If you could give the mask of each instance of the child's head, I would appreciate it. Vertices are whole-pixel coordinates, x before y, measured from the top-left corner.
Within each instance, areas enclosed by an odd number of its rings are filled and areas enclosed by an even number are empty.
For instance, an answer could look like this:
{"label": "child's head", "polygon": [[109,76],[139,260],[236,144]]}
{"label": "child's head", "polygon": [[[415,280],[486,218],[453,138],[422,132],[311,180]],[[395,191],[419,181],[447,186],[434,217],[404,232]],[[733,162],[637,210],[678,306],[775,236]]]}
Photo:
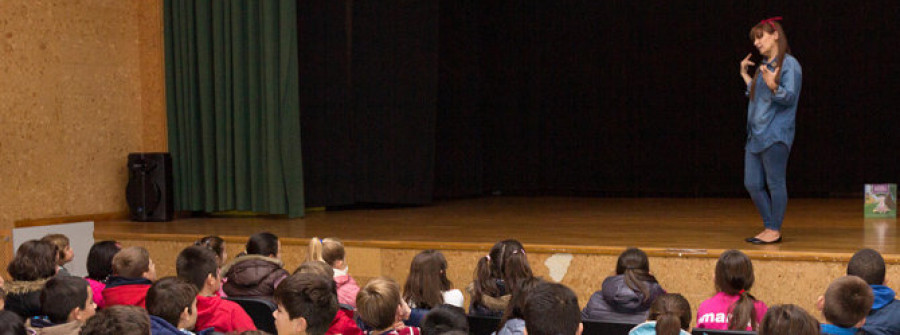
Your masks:
{"label": "child's head", "polygon": [[847,275],[860,277],[870,285],[884,285],[886,269],[885,262],[881,254],[873,249],[862,249],[855,253],[849,261],[847,269]]}
{"label": "child's head", "polygon": [[513,287],[508,287],[511,296],[504,312],[499,326],[502,327],[510,319],[518,318],[523,320],[525,316],[524,308],[529,296],[537,285],[543,283],[543,280],[537,277],[531,277],[517,283],[517,286]]}
{"label": "child's head", "polygon": [[150,258],[149,252],[142,247],[133,246],[121,250],[114,256],[112,261],[113,273],[118,276],[126,278],[144,278],[152,281],[156,279],[155,265]]}
{"label": "child's head", "polygon": [[[520,256],[524,257],[524,249],[521,243],[512,239],[498,242],[491,248],[488,254],[478,260],[474,275],[472,298],[474,303],[480,304],[482,300],[482,296],[486,295],[495,297],[505,293],[497,283],[498,280],[504,280],[506,266],[511,255],[515,253]],[[521,265],[521,259],[517,259],[516,263]]]}
{"label": "child's head", "polygon": [[678,335],[681,330],[689,331],[692,318],[691,307],[688,301],[680,294],[675,293],[673,294],[665,294],[656,299],[651,305],[648,316],[648,320],[654,320],[657,322],[655,330],[658,335]]}
{"label": "child's head", "polygon": [[197,317],[197,308],[196,306],[198,289],[192,284],[180,278],[174,277],[165,277],[154,283],[147,292],[146,301],[146,309],[150,315],[160,317],[172,325],[182,329],[193,329],[196,323]]}
{"label": "child's head", "polygon": [[227,254],[225,242],[222,238],[218,236],[214,236],[210,235],[202,238],[195,242],[195,245],[205,247],[213,251],[216,256],[218,265],[221,266],[224,264],[227,258]]}
{"label": "child's head", "polygon": [[150,320],[146,310],[137,306],[123,305],[114,305],[116,306],[107,307],[97,312],[95,316],[91,318],[86,322],[81,331],[81,335],[146,335],[151,334],[150,324]]}
{"label": "child's head", "polygon": [[364,323],[376,330],[384,330],[388,329],[395,323],[409,318],[410,309],[401,296],[399,285],[392,279],[384,277],[380,277],[371,280],[360,290],[357,296],[356,301],[359,316]]}
{"label": "child's head", "polygon": [[732,310],[732,316],[729,320],[729,330],[745,330],[748,324],[754,330],[758,328],[755,304],[756,299],[749,292],[755,280],[753,267],[750,258],[745,254],[738,250],[728,250],[721,254],[717,262],[715,269],[715,283],[716,289],[729,295],[738,295],[739,299],[734,304]]}
{"label": "child's head", "polygon": [[315,261],[307,261],[300,265],[294,272],[294,274],[301,273],[312,273],[322,275],[328,278],[334,278],[334,269],[329,265],[323,261],[313,260]]}
{"label": "child's head", "polygon": [[624,275],[626,285],[632,290],[641,293],[645,302],[651,299],[651,292],[646,282],[656,282],[656,278],[649,273],[649,260],[645,252],[637,248],[629,248],[620,254],[617,261],[616,270],[616,275]]}
{"label": "child's head", "polygon": [[30,240],[21,244],[17,250],[13,259],[8,265],[7,270],[10,275],[14,280],[21,281],[33,281],[53,277],[57,272],[58,267],[57,262],[58,252],[56,246],[49,242],[36,240]]}
{"label": "child's head", "polygon": [[112,273],[112,260],[116,253],[118,253],[121,247],[116,241],[108,241],[96,242],[90,249],[88,254],[86,266],[88,273],[88,278],[98,281],[105,282]]}
{"label": "child's head", "polygon": [[345,250],[343,243],[339,239],[333,238],[328,238],[320,239],[317,237],[312,237],[309,244],[308,260],[316,260],[323,261],[333,267],[341,269],[344,268]]}
{"label": "child's head", "polygon": [[221,281],[219,277],[219,269],[216,256],[212,250],[202,246],[191,246],[186,248],[177,256],[176,263],[176,273],[178,277],[183,279],[195,286],[196,290],[205,295],[209,295],[215,293],[219,288]]}
{"label": "child's head", "polygon": [[295,334],[303,332],[312,335],[322,335],[326,333],[339,309],[337,298],[334,292],[334,282],[332,278],[317,274],[309,273],[299,273],[290,276],[282,281],[276,289],[274,295],[278,308],[273,314],[278,334]]}
{"label": "child's head", "polygon": [[28,334],[27,329],[26,331],[25,323],[21,316],[14,312],[6,310],[0,310],[0,334],[7,335],[24,335]]}
{"label": "child's head", "polygon": [[95,314],[96,309],[96,305],[92,297],[92,291],[88,282],[83,278],[71,276],[56,276],[47,281],[40,294],[41,312],[48,317],[50,321],[56,324],[60,324],[75,321],[85,322]]}
{"label": "child's head", "polygon": [[408,302],[415,302],[417,308],[429,309],[444,303],[442,292],[452,289],[452,284],[447,277],[446,271],[447,267],[447,263],[445,258],[441,252],[434,250],[425,250],[416,255],[411,262],[409,274],[403,289],[403,298]]}
{"label": "child's head", "polygon": [[281,245],[277,236],[268,232],[260,232],[250,236],[245,249],[246,253],[252,255],[259,255],[276,258],[280,258],[280,253]]}
{"label": "child's head", "polygon": [[468,335],[469,329],[467,317],[464,310],[460,307],[444,304],[431,308],[421,321],[421,326],[422,335],[441,335],[453,331],[458,331]]}
{"label": "child's head", "polygon": [[527,298],[524,311],[524,317],[527,333],[531,335],[580,335],[582,330],[580,309],[577,298],[573,291],[566,286],[556,283],[543,282],[533,288]]}
{"label": "child's head", "polygon": [[770,306],[759,326],[758,335],[776,335],[780,334],[803,335],[819,335],[820,324],[814,317],[798,306],[790,304],[780,305]]}
{"label": "child's head", "polygon": [[818,305],[828,323],[845,328],[858,327],[865,323],[865,319],[873,304],[874,298],[871,287],[861,278],[854,276],[845,276],[835,279],[828,287],[824,296],[819,298]]}
{"label": "child's head", "polygon": [[58,259],[57,264],[61,266],[69,262],[71,262],[74,257],[74,252],[70,245],[70,241],[68,237],[62,234],[50,234],[45,236],[40,240],[44,241],[49,242],[55,245],[58,249]]}

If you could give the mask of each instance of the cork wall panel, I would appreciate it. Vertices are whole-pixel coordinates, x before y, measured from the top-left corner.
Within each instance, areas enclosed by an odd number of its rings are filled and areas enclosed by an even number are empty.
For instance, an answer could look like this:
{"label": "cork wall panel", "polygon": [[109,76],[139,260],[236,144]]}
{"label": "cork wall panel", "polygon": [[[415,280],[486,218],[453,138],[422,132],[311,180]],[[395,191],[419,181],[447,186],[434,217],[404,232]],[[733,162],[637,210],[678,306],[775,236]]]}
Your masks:
{"label": "cork wall panel", "polygon": [[138,14],[140,54],[141,84],[141,108],[143,120],[142,136],[143,140],[142,151],[149,152],[163,152],[168,151],[167,142],[166,108],[165,93],[165,70],[163,26],[163,1],[138,1],[139,10]]}
{"label": "cork wall panel", "polygon": [[142,69],[141,57],[145,53],[162,55],[161,44],[144,51],[141,40],[153,40],[152,34],[162,38],[162,30],[154,31],[150,25],[142,32],[142,20],[154,22],[161,20],[161,11],[140,12],[141,7],[153,6],[154,1],[64,0],[41,1],[27,0],[9,0],[0,2],[0,90],[0,183],[0,229],[11,229],[16,220],[126,211],[124,189],[127,181],[126,160],[128,152],[142,151],[145,133],[141,131],[146,114],[164,118],[164,104],[143,111],[142,101],[164,101],[159,84],[149,86],[149,93],[143,93],[142,74],[149,78],[165,75],[161,66]]}

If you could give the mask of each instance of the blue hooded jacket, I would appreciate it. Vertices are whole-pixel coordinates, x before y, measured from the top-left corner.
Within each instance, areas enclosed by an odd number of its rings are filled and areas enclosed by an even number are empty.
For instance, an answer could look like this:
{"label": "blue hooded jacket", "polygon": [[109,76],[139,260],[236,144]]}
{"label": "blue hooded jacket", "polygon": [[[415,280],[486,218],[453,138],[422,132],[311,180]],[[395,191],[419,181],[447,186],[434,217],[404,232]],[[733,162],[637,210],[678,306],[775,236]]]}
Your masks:
{"label": "blue hooded jacket", "polygon": [[879,285],[870,285],[873,291],[874,297],[874,302],[871,310],[862,329],[866,334],[877,335],[900,334],[900,305],[895,298],[895,292],[887,286]]}
{"label": "blue hooded jacket", "polygon": [[[159,317],[150,314],[151,328],[151,335],[190,335],[195,333],[188,331],[183,331],[177,328],[171,324],[167,321]],[[211,327],[196,333],[198,335],[205,335],[218,334],[213,330],[215,329]]]}

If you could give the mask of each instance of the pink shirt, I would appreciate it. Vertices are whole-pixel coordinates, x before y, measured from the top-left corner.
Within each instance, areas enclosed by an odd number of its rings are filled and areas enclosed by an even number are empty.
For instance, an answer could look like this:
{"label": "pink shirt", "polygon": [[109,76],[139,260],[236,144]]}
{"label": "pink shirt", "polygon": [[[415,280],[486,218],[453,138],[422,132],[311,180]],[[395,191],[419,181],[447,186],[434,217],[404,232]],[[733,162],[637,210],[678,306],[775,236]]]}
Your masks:
{"label": "pink shirt", "polygon": [[[734,303],[739,299],[739,295],[729,295],[723,292],[718,292],[717,294],[701,303],[697,312],[697,328],[727,330],[728,328],[728,322],[730,315],[729,311]],[[766,304],[757,300],[754,305],[756,312],[756,323],[761,321],[767,310]],[[748,324],[747,330],[752,330]]]}

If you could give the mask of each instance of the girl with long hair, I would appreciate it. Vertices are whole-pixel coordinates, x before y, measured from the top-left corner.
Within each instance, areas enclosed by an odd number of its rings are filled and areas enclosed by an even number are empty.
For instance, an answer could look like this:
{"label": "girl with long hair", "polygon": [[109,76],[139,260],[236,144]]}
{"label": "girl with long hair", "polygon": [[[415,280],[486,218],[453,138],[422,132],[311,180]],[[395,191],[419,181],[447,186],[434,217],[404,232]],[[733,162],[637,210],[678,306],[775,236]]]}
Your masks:
{"label": "girl with long hair", "polygon": [[745,160],[744,183],[763,221],[765,229],[754,237],[746,238],[747,242],[758,244],[780,243],[782,239],[781,228],[785,214],[788,198],[785,178],[788,158],[795,134],[795,119],[802,82],[802,69],[797,59],[792,56],[786,35],[780,23],[781,17],[774,17],[760,22],[751,29],[749,37],[764,58],[758,69],[751,76],[750,69],[755,63],[750,60],[750,53],[740,62],[740,73],[747,87],[746,93],[749,98],[747,121],[748,134],[745,149]]}
{"label": "girl with long hair", "polygon": [[638,324],[646,320],[651,306],[656,298],[666,293],[649,270],[649,260],[645,252],[637,248],[627,248],[618,258],[616,268],[616,275],[608,277],[603,281],[601,289],[592,295],[582,312],[582,318],[590,320]]}
{"label": "girl with long hair", "polygon": [[629,335],[690,335],[691,313],[691,308],[689,302],[680,294],[665,294],[659,297],[652,304],[649,311],[647,322],[638,325],[629,332]]}
{"label": "girl with long hair", "polygon": [[528,262],[523,245],[514,239],[497,242],[491,249],[488,254],[480,258],[476,266],[473,282],[466,288],[471,298],[469,314],[485,316],[501,316],[506,308],[510,298],[510,288],[518,286],[521,281],[533,277],[532,271]]}
{"label": "girl with long hair", "polygon": [[442,304],[448,304],[459,307],[463,307],[464,298],[460,290],[454,289],[452,283],[447,277],[447,262],[443,254],[436,250],[425,250],[416,255],[411,262],[409,274],[403,288],[403,297],[412,308],[430,309]]}
{"label": "girl with long hair", "polygon": [[701,303],[697,313],[697,328],[728,330],[757,330],[759,324],[767,310],[766,304],[758,300],[749,292],[754,283],[755,279],[752,263],[747,255],[737,250],[728,250],[719,257],[715,269],[715,285],[717,294]]}

